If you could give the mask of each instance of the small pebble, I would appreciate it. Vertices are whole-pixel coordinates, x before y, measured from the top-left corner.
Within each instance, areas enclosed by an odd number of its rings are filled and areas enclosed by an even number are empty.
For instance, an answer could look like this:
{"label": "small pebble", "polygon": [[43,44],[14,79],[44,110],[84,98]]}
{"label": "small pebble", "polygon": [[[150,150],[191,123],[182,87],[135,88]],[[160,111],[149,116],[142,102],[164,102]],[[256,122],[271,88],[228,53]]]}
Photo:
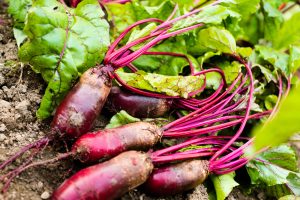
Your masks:
{"label": "small pebble", "polygon": [[0,108],[10,109],[11,107],[11,103],[4,100],[0,100]]}
{"label": "small pebble", "polygon": [[15,108],[20,111],[28,110],[27,109],[27,108],[30,104],[28,100],[25,100],[21,102],[16,105]]}
{"label": "small pebble", "polygon": [[[0,72],[0,86],[4,84],[5,82],[5,78]],[[1,66],[0,65],[0,67],[1,67]]]}
{"label": "small pebble", "polygon": [[6,138],[7,137],[3,134],[0,134],[0,142],[3,142]]}
{"label": "small pebble", "polygon": [[37,186],[39,189],[43,188],[43,182],[39,181],[37,185]]}
{"label": "small pebble", "polygon": [[21,134],[18,134],[14,137],[16,137],[16,140],[20,142],[22,139],[23,138]]}
{"label": "small pebble", "polygon": [[[6,131],[6,127],[5,124],[0,124],[0,132],[2,132]],[[1,142],[1,138],[0,140]]]}
{"label": "small pebble", "polygon": [[50,198],[50,196],[49,192],[46,191],[42,193],[41,197],[42,199],[46,199]]}

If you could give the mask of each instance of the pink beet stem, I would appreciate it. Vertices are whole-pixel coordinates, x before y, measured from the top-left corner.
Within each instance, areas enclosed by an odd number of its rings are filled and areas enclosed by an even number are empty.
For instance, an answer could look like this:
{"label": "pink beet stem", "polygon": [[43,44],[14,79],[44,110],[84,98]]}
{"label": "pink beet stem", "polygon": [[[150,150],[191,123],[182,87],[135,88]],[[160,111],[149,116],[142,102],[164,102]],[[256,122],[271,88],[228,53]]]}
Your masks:
{"label": "pink beet stem", "polygon": [[232,138],[225,146],[214,155],[213,156],[210,160],[211,161],[217,160],[218,157],[238,138],[241,134],[249,118],[250,114],[251,107],[251,103],[253,98],[254,86],[254,82],[252,73],[251,68],[242,58],[236,55],[232,55],[232,57],[233,57],[245,66],[246,69],[249,77],[250,78],[250,82],[249,97],[246,109],[245,117],[242,121],[242,123],[235,135]]}
{"label": "pink beet stem", "polygon": [[219,101],[225,96],[233,89],[234,85],[235,84],[236,84],[241,77],[242,74],[239,74],[239,75],[229,88],[221,95],[217,98],[204,106],[203,107],[199,109],[194,111],[187,115],[168,124],[163,127],[163,130],[166,130],[172,127],[185,121],[189,120],[194,117],[198,114],[215,104],[215,103]]}
{"label": "pink beet stem", "polygon": [[107,52],[104,60],[104,64],[107,64],[110,59],[110,57],[108,57],[112,54],[119,43],[127,34],[129,32],[135,27],[142,24],[150,22],[153,22],[162,23],[163,21],[159,19],[153,18],[148,18],[150,19],[146,19],[138,21],[131,25],[126,28],[120,35],[110,46]]}

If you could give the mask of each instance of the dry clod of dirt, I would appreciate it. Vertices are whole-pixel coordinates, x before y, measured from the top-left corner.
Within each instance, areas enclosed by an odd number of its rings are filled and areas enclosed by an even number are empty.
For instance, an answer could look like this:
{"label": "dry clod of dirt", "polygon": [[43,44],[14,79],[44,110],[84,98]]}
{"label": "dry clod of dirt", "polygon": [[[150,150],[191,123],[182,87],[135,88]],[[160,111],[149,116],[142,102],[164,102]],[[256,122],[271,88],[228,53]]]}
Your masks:
{"label": "dry clod of dirt", "polygon": [[195,188],[193,192],[187,195],[187,199],[190,200],[209,200],[209,195],[208,197],[207,191],[204,185],[201,184]]}
{"label": "dry clod of dirt", "polygon": [[49,199],[50,197],[50,193],[47,191],[43,192],[41,195],[41,199]]}

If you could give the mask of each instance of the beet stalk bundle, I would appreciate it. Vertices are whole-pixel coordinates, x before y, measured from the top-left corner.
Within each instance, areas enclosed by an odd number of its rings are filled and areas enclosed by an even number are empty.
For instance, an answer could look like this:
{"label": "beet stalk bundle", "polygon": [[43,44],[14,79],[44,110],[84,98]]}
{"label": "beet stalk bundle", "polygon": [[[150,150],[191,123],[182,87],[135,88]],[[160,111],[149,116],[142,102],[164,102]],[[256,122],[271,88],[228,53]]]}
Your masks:
{"label": "beet stalk bundle", "polygon": [[[65,181],[53,194],[52,199],[58,200],[89,199],[98,199],[105,200],[116,199],[135,187],[144,183],[144,188],[152,194],[157,195],[168,195],[182,192],[193,188],[205,181],[210,173],[221,174],[233,171],[243,166],[248,162],[248,158],[240,158],[243,154],[243,149],[250,145],[251,139],[242,146],[238,148],[233,145],[226,150],[227,155],[222,157],[222,162],[217,162],[204,160],[190,159],[193,158],[206,158],[212,155],[219,150],[227,143],[230,137],[220,136],[209,136],[211,137],[193,139],[178,145],[151,153],[147,154],[135,151],[131,151],[125,152],[108,161],[83,169]],[[207,147],[181,152],[178,150],[191,145],[210,145]],[[184,162],[152,170],[154,166],[177,161],[184,161]],[[239,138],[247,142],[247,138]],[[134,167],[139,167],[136,171]]]}

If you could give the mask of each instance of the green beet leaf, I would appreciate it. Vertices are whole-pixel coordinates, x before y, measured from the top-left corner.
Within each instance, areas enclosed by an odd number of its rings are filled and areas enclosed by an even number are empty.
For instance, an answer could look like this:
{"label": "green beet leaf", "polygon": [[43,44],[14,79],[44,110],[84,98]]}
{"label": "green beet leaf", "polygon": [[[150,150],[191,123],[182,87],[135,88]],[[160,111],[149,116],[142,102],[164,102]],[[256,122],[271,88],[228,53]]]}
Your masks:
{"label": "green beet leaf", "polygon": [[265,106],[267,110],[270,110],[274,108],[278,99],[279,98],[275,95],[268,95],[265,99]]}
{"label": "green beet leaf", "polygon": [[16,42],[18,47],[20,48],[21,44],[26,40],[27,36],[23,31],[23,30],[17,28],[13,28],[14,38],[15,36]]}
{"label": "green beet leaf", "polygon": [[19,28],[17,29],[22,29],[24,26],[26,16],[28,11],[32,4],[32,0],[9,0],[9,6],[8,11],[12,16],[14,20],[15,27]]}
{"label": "green beet leaf", "polygon": [[196,24],[203,23],[207,25],[218,25],[222,24],[222,22],[228,18],[233,18],[238,19],[242,18],[240,14],[232,10],[227,7],[221,5],[218,5],[214,6],[209,6],[207,7],[197,14],[191,16],[177,22],[174,25],[169,31],[173,31],[184,28],[189,27]]}
{"label": "green beet leaf", "polygon": [[[289,192],[298,196],[300,195],[300,189],[299,185],[300,175],[299,170],[297,164],[297,160],[295,152],[292,148],[286,145],[280,145],[280,146],[270,149],[264,152],[259,155],[254,159],[248,163],[246,167],[249,175],[251,179],[252,184],[256,185],[260,185],[263,187],[273,187],[268,189],[274,189],[273,193],[278,192],[279,187],[283,187]],[[287,192],[283,192],[282,196],[283,195]]]}
{"label": "green beet leaf", "polygon": [[300,23],[299,25],[300,17],[300,12],[293,14],[289,19],[285,21],[280,29],[276,34],[277,36],[281,36],[279,37],[274,37],[272,41],[273,45],[274,48],[279,49],[287,50],[291,44],[297,43],[298,42],[299,44],[300,38],[300,33],[299,35],[300,29]]}
{"label": "green beet leaf", "polygon": [[10,0],[9,3],[8,13],[10,13],[13,18],[14,22],[14,29],[13,27],[14,36],[16,40],[18,46],[19,48],[22,43],[27,37],[26,35],[23,31],[25,21],[27,13],[29,9],[32,5],[32,0]]}
{"label": "green beet leaf", "polygon": [[220,5],[224,5],[229,8],[236,12],[241,14],[242,16],[243,17],[251,14],[256,12],[259,6],[259,0],[226,0]]}
{"label": "green beet leaf", "polygon": [[210,73],[206,73],[206,88],[208,88],[212,89],[217,90],[217,89],[220,85],[222,80],[222,78],[220,74],[216,72],[208,72]]}
{"label": "green beet leaf", "polygon": [[255,64],[251,67],[254,68],[259,68],[261,72],[264,76],[266,79],[266,80],[268,83],[272,81],[275,83],[277,83],[277,78],[276,73],[272,72],[271,70],[264,66],[259,64]]}
{"label": "green beet leaf", "polygon": [[[185,10],[189,10],[193,8],[193,7],[197,5],[196,2],[197,1],[191,0],[173,0],[171,1],[179,5],[179,9]],[[156,6],[160,4],[161,4],[162,1],[160,0],[151,0],[149,1],[150,0],[146,1],[148,4],[148,6]],[[202,2],[203,1],[198,1],[198,4],[201,4]]]}
{"label": "green beet leaf", "polygon": [[198,32],[196,41],[192,42],[195,44],[189,46],[191,46],[188,50],[194,53],[192,54],[197,54],[197,55],[212,51],[212,52],[231,53],[235,53],[237,49],[236,44],[236,42],[234,38],[230,32],[224,29],[215,27],[208,27],[210,28],[203,29]]}
{"label": "green beet leaf", "polygon": [[254,147],[257,150],[269,146],[276,146],[286,141],[293,135],[300,132],[300,114],[299,116],[300,110],[300,106],[299,102],[300,96],[300,86],[298,83],[298,86],[292,90],[288,97],[282,101],[278,112],[273,119],[262,126],[256,127],[253,132],[253,136],[255,136]]}
{"label": "green beet leaf", "polygon": [[146,1],[142,3],[136,0],[134,0],[125,4],[111,3],[106,5],[108,13],[108,19],[114,24],[113,28],[112,37],[115,38],[130,25],[140,20],[150,18],[156,18],[166,20],[173,10],[175,5],[172,1],[169,0],[165,1],[161,1],[157,3],[148,2]]}
{"label": "green beet leaf", "polygon": [[280,70],[288,76],[291,70],[290,71],[289,62],[289,55],[286,54],[278,51],[270,47],[262,46],[257,45],[255,48],[258,53],[259,53],[259,57],[273,65],[276,70]]}
{"label": "green beet leaf", "polygon": [[223,70],[227,84],[231,84],[237,77],[240,72],[243,65],[236,61],[235,61],[231,63],[227,61],[220,63],[217,64],[218,68],[219,67]]}
{"label": "green beet leaf", "polygon": [[129,85],[136,88],[153,92],[162,93],[171,96],[179,96],[187,98],[189,93],[199,89],[203,86],[204,82],[204,76],[169,76],[158,74],[151,73],[147,73],[143,71],[139,71],[135,73],[127,73],[119,71],[117,73],[121,78],[124,81]]}
{"label": "green beet leaf", "polygon": [[278,7],[274,6],[273,3],[275,1],[271,0],[263,0],[262,3],[262,12],[264,16],[263,24],[264,30],[264,37],[269,40],[276,40],[278,37],[278,31],[280,28],[283,22],[283,17],[282,13],[278,10]]}
{"label": "green beet leaf", "polygon": [[211,175],[210,177],[214,185],[215,190],[216,192],[217,200],[224,200],[230,193],[233,189],[235,187],[239,185],[234,179],[235,175],[235,174],[233,171],[232,173],[221,175]]}
{"label": "green beet leaf", "polygon": [[110,121],[106,126],[105,128],[113,128],[117,127],[130,123],[138,122],[141,121],[141,120],[130,115],[126,112],[126,111],[122,110],[121,111],[113,116]]}
{"label": "green beet leaf", "polygon": [[37,0],[29,11],[27,16],[27,20],[25,24],[24,31],[29,40],[19,49],[19,57],[22,62],[28,62],[32,67],[35,72],[40,73],[48,85],[42,100],[37,116],[42,119],[49,117],[52,112],[72,86],[80,74],[97,63],[101,62],[109,44],[109,26],[104,18],[104,14],[97,0],[85,0],[80,3],[76,9],[70,9],[65,7],[55,0]]}

